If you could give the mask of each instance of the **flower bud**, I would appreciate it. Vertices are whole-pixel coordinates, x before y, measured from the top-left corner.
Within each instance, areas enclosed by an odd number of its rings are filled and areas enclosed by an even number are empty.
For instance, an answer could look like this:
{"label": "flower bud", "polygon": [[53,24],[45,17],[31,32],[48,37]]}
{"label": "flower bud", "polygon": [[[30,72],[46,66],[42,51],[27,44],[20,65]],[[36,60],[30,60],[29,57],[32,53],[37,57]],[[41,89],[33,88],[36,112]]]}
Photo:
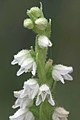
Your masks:
{"label": "flower bud", "polygon": [[47,36],[41,35],[38,37],[38,45],[42,48],[47,48],[48,46],[51,47],[52,45],[51,41],[49,40]]}
{"label": "flower bud", "polygon": [[69,120],[67,119],[69,112],[65,110],[65,109],[61,107],[57,107],[54,111],[54,112],[52,116],[52,120]]}
{"label": "flower bud", "polygon": [[28,16],[29,15],[32,15],[37,18],[41,16],[41,12],[40,8],[36,7],[32,7],[31,9],[27,11]]}
{"label": "flower bud", "polygon": [[48,71],[49,73],[49,69],[53,68],[52,67],[53,61],[52,59],[48,59],[48,62],[47,60],[45,67],[47,72]]}
{"label": "flower bud", "polygon": [[25,28],[32,29],[33,29],[34,26],[32,21],[30,20],[32,19],[25,19],[23,24]]}
{"label": "flower bud", "polygon": [[46,18],[40,18],[36,20],[35,23],[37,28],[41,30],[45,30],[47,26],[48,22]]}

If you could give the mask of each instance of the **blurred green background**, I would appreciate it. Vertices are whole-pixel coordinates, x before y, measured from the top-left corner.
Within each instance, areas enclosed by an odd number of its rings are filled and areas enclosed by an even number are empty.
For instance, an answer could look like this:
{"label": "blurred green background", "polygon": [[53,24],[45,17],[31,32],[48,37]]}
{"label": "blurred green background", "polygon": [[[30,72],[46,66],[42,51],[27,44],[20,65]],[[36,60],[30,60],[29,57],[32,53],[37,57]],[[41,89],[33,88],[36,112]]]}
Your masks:
{"label": "blurred green background", "polygon": [[31,31],[23,28],[23,20],[27,17],[26,14],[26,10],[32,7],[33,6],[39,6],[39,1],[43,2],[45,16],[52,19],[52,34],[51,39],[53,43],[53,47],[49,49],[49,57],[53,58],[54,62],[56,64],[60,63],[65,65],[69,65],[73,66],[74,70],[73,74],[71,75],[74,77],[74,81],[70,82],[66,82],[65,86],[59,82],[56,89],[56,98],[59,103],[59,105],[70,111],[69,120],[80,120],[80,69],[80,0],[30,0],[0,0],[0,120],[9,120],[8,116],[14,114],[14,110],[10,107],[14,104],[15,99],[13,95],[13,91],[16,90],[22,89],[23,83],[25,80],[29,78],[30,74],[23,74],[22,76],[18,77],[17,78],[16,73],[19,68],[16,64],[16,66],[11,66],[11,62],[13,58],[14,53],[15,54],[22,49],[25,48],[29,49],[31,45],[34,45],[35,34]]}

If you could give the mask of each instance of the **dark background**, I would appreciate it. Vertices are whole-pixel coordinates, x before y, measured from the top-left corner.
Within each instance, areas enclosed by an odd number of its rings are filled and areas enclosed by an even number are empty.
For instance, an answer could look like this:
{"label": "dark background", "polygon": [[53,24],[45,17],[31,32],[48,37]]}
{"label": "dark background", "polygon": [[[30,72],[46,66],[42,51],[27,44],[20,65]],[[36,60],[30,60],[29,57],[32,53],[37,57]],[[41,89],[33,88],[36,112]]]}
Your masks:
{"label": "dark background", "polygon": [[0,120],[8,120],[9,115],[12,115],[14,112],[11,107],[14,103],[15,100],[13,95],[13,91],[16,90],[22,89],[23,83],[25,80],[29,78],[30,74],[23,74],[22,76],[18,77],[17,78],[16,73],[19,68],[18,66],[11,66],[11,62],[13,58],[14,53],[15,54],[22,49],[25,48],[29,49],[31,45],[34,45],[35,35],[32,31],[23,28],[23,20],[27,17],[26,14],[26,10],[31,8],[33,6],[39,6],[39,1],[43,2],[45,16],[52,19],[52,34],[51,39],[53,43],[53,47],[49,49],[49,57],[53,59],[56,64],[60,63],[65,65],[69,65],[73,66],[74,70],[73,74],[71,75],[74,77],[74,81],[70,82],[66,82],[65,86],[59,82],[56,89],[56,98],[60,106],[62,106],[66,109],[70,111],[69,120],[80,120],[80,0],[39,0],[0,0]]}

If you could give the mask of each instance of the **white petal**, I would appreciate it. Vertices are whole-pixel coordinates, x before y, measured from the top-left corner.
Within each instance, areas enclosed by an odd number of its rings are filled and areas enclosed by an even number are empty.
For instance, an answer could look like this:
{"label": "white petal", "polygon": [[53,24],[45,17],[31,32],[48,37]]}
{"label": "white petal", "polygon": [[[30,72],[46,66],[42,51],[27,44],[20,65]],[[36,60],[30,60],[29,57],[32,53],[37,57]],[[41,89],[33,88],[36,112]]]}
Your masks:
{"label": "white petal", "polygon": [[18,119],[22,120],[23,117],[24,119],[24,114],[28,111],[27,107],[26,109],[19,109],[14,115],[9,117],[10,119],[11,120],[20,120]]}
{"label": "white petal", "polygon": [[24,71],[26,74],[29,70],[27,68],[27,66]]}
{"label": "white petal", "polygon": [[17,64],[18,62],[18,61],[14,59],[11,63],[13,65]]}
{"label": "white petal", "polygon": [[24,86],[26,87],[26,85],[32,86],[37,84],[37,80],[35,79],[30,79],[24,82]]}
{"label": "white petal", "polygon": [[20,107],[20,100],[18,98],[15,102],[15,104],[11,107],[14,109],[18,107]]}
{"label": "white petal", "polygon": [[20,68],[17,73],[17,76],[19,76],[24,73],[24,68]]}
{"label": "white petal", "polygon": [[23,68],[24,68],[29,65],[32,66],[33,60],[32,58],[27,58],[23,63],[21,66]]}
{"label": "white petal", "polygon": [[54,113],[53,112],[52,119],[53,120],[60,120],[60,118],[58,118],[58,116]]}
{"label": "white petal", "polygon": [[49,89],[49,87],[45,84],[44,84],[40,87],[40,91],[48,91]]}
{"label": "white petal", "polygon": [[59,65],[55,65],[54,64],[53,69],[59,71],[60,74],[63,75],[68,74],[66,73],[70,73],[74,70],[73,69],[72,67],[68,67],[60,64]]}
{"label": "white petal", "polygon": [[35,77],[36,71],[36,69],[37,67],[35,61],[33,64],[32,73]]}
{"label": "white petal", "polygon": [[26,115],[25,120],[34,120],[34,116],[33,115],[29,110]]}
{"label": "white petal", "polygon": [[31,107],[33,105],[33,101],[30,99],[26,97],[24,98],[22,98],[20,102],[20,107],[22,108]]}
{"label": "white petal", "polygon": [[52,72],[52,76],[54,80],[59,81],[60,80],[64,85],[64,80],[62,76],[61,76],[57,70],[53,70]]}
{"label": "white petal", "polygon": [[23,98],[28,96],[28,92],[29,91],[25,90],[21,93],[20,98]]}
{"label": "white petal", "polygon": [[42,35],[38,37],[38,44],[41,48],[48,47],[48,46],[51,47],[52,45],[51,41],[48,39],[49,38],[43,35]]}
{"label": "white petal", "polygon": [[28,57],[24,56],[18,60],[18,65],[20,65],[20,67],[27,58]]}
{"label": "white petal", "polygon": [[67,74],[63,76],[65,80],[71,80],[72,82],[73,79],[71,75]]}
{"label": "white petal", "polygon": [[55,103],[51,95],[50,94],[50,99],[49,97],[48,101],[53,107],[55,104]]}
{"label": "white petal", "polygon": [[31,96],[32,101],[33,100],[37,94],[38,93],[39,87],[37,86],[35,90],[34,90],[32,95]]}
{"label": "white petal", "polygon": [[42,101],[41,97],[38,95],[36,101],[36,106],[40,105],[40,104]]}
{"label": "white petal", "polygon": [[51,47],[52,45],[51,41],[49,39],[48,44],[48,46]]}
{"label": "white petal", "polygon": [[55,114],[59,117],[63,118],[64,116],[64,118],[67,117],[68,117],[69,112],[65,110],[65,109],[61,107],[57,107],[55,110]]}
{"label": "white petal", "polygon": [[35,99],[33,98],[37,95],[39,88],[39,86],[36,80],[34,79],[29,79],[28,81],[24,82],[24,87],[23,85],[24,90],[21,94],[20,97],[22,98],[27,96],[31,99]]}
{"label": "white petal", "polygon": [[22,92],[24,90],[19,90],[21,91],[14,91],[14,97],[18,98]]}
{"label": "white petal", "polygon": [[17,55],[14,55],[15,60],[16,59],[26,55],[30,53],[29,52],[28,50],[21,50],[20,53],[19,51]]}

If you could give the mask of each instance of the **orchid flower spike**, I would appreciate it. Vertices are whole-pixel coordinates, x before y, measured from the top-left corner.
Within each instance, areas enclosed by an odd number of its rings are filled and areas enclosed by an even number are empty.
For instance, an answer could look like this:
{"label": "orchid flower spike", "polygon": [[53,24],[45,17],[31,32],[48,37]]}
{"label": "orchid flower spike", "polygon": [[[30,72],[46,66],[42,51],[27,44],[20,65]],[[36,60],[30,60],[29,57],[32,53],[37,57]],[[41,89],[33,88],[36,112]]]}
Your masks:
{"label": "orchid flower spike", "polygon": [[[14,91],[14,97],[17,99],[12,107],[13,109],[18,108],[19,108],[16,113],[8,118],[11,120],[53,120],[69,120],[67,119],[69,112],[67,111],[61,107],[57,107],[56,100],[54,102],[55,94],[55,89],[57,82],[55,81],[60,81],[64,84],[65,83],[64,80],[68,80],[72,81],[73,79],[70,73],[72,73],[73,69],[72,67],[68,67],[60,64],[56,65],[52,65],[54,60],[50,59],[47,62],[47,55],[48,47],[50,47],[52,46],[52,42],[50,41],[51,33],[51,19],[46,19],[43,13],[43,9],[41,1],[40,3],[40,7],[33,7],[28,10],[27,9],[27,14],[28,18],[27,18],[23,21],[23,25],[24,27],[29,29],[36,33],[36,37],[35,44],[34,48],[32,45],[31,50],[29,50],[23,49],[15,55],[13,61],[10,63],[13,65],[17,64],[21,67],[20,68],[17,73],[17,76],[19,76],[24,73],[30,72],[32,73],[30,79],[29,78],[26,82],[25,80],[22,90],[16,91]],[[54,81],[53,83],[52,79],[53,77]],[[46,110],[45,108],[44,106],[46,106]]]}

